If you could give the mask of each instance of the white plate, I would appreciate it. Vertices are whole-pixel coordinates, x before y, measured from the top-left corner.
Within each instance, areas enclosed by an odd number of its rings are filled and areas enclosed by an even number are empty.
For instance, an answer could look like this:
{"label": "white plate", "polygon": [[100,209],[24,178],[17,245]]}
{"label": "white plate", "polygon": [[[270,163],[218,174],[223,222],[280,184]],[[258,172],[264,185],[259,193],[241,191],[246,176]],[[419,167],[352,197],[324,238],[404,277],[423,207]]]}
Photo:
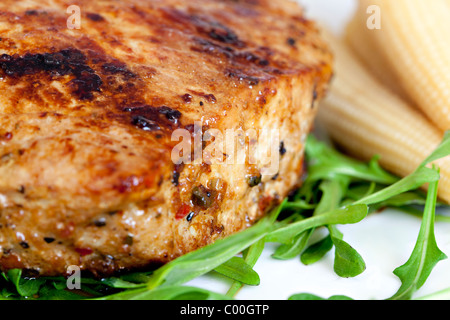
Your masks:
{"label": "white plate", "polygon": [[[270,258],[275,248],[269,244],[254,268],[261,277],[261,285],[254,287],[246,286],[237,294],[236,299],[247,300],[284,300],[296,293],[310,293],[325,297],[329,297],[333,295],[346,295],[356,299],[371,299],[380,300],[390,298],[399,288],[401,283],[397,277],[393,274],[393,270],[406,262],[414,247],[421,223],[420,219],[409,215],[391,210],[387,210],[371,215],[361,222],[355,225],[337,227],[344,233],[344,240],[353,246],[362,256],[366,263],[366,270],[358,277],[346,279],[338,277],[333,270],[334,254],[331,250],[322,261],[310,266],[303,265],[298,258],[287,261],[281,261]],[[356,4],[356,0],[299,0],[305,7],[308,16],[319,21],[328,26],[338,33],[342,32],[346,22],[352,14]],[[438,263],[425,284],[413,297],[417,298],[422,297],[450,287],[450,258]],[[204,288],[221,293],[226,293],[229,287],[229,282],[216,276],[208,275],[195,279],[187,284]],[[450,224],[436,222],[436,237],[439,248],[450,257]]]}

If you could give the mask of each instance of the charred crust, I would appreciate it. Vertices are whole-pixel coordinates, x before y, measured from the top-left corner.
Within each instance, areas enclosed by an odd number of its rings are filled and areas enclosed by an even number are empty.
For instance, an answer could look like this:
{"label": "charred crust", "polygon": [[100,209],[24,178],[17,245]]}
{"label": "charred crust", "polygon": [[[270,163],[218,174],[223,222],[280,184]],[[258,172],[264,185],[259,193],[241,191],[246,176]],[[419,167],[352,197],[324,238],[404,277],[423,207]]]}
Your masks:
{"label": "charred crust", "polygon": [[37,54],[27,53],[22,56],[16,54],[12,55],[4,54],[0,56],[0,66],[5,76],[13,78],[20,78],[26,76],[36,75],[40,73],[44,73],[48,74],[52,77],[60,77],[69,75],[75,78],[68,83],[72,88],[72,93],[81,100],[93,99],[93,92],[99,92],[102,85],[103,81],[87,63],[87,58],[80,50],[71,48],[52,53],[35,53]]}
{"label": "charred crust", "polygon": [[205,32],[211,38],[220,42],[224,43],[240,48],[246,47],[246,44],[238,38],[238,36],[229,28],[217,22],[212,22],[210,25],[210,30],[205,30],[199,26],[199,31]]}
{"label": "charred crust", "polygon": [[137,75],[130,71],[125,63],[116,60],[111,62],[104,63],[101,67],[104,73],[108,75],[121,75],[128,79],[136,78],[138,76]]}
{"label": "charred crust", "polygon": [[176,9],[164,9],[162,12],[167,19],[176,24],[180,24],[198,34],[209,38],[215,41],[239,48],[243,48],[247,46],[243,41],[239,39],[238,35],[230,28],[217,21],[212,19],[212,17],[207,17],[195,14],[189,14]]}
{"label": "charred crust", "polygon": [[[206,100],[206,102],[210,103],[214,103],[213,104],[217,102],[217,98],[213,95],[215,94],[209,94],[202,92],[195,91],[193,90],[189,90],[190,93],[194,95],[198,96]],[[200,105],[203,106],[203,102],[201,100]]]}
{"label": "charred crust", "polygon": [[185,94],[181,96],[182,100],[186,103],[191,103],[193,98],[193,96],[189,94]]}
{"label": "charred crust", "polygon": [[36,10],[26,10],[25,13],[26,16],[36,16],[40,13]]}
{"label": "charred crust", "polygon": [[254,86],[259,84],[261,80],[260,78],[243,73],[241,70],[237,69],[227,69],[226,71],[225,69],[225,73],[228,77],[233,78],[239,81],[244,81],[248,83],[249,85],[253,85]]}
{"label": "charred crust", "polygon": [[131,124],[145,131],[157,131],[161,129],[159,125],[154,121],[143,116],[139,115],[135,116],[132,116],[131,120]]}
{"label": "charred crust", "polygon": [[158,112],[166,117],[166,119],[175,124],[177,124],[182,115],[180,111],[176,110],[166,106],[162,106],[158,108]]}
{"label": "charred crust", "polygon": [[148,105],[138,105],[134,106],[129,106],[121,109],[130,119],[130,123],[134,126],[145,131],[171,131],[180,126],[180,119],[182,116],[181,112],[166,106],[156,107]]}
{"label": "charred crust", "polygon": [[96,22],[100,22],[105,21],[105,18],[99,14],[93,13],[87,13],[86,16],[89,20]]}
{"label": "charred crust", "polygon": [[175,165],[172,175],[172,183],[174,186],[178,186],[179,184],[179,180],[181,173],[184,168],[184,164],[182,163],[180,164]]}

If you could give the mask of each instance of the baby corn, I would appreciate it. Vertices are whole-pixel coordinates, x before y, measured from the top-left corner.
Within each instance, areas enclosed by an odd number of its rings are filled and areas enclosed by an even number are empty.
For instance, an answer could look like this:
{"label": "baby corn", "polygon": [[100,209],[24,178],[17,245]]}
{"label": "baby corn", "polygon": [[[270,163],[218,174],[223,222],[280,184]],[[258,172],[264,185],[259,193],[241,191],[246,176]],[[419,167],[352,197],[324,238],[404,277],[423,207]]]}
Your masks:
{"label": "baby corn", "polygon": [[[327,98],[323,102],[319,110],[318,120],[328,132],[334,141],[353,155],[368,160],[377,155],[381,155],[380,164],[388,170],[400,176],[405,176],[413,172],[430,153],[438,146],[444,134],[434,126],[418,111],[411,107],[379,82],[364,66],[342,41],[328,34],[328,38],[336,57],[335,71],[336,75]],[[450,203],[450,158],[444,158],[437,163],[441,168],[441,179],[439,187],[439,195],[442,200]]]}
{"label": "baby corn", "polygon": [[360,6],[347,26],[345,33],[345,40],[349,46],[364,64],[378,79],[382,83],[398,95],[403,99],[409,101],[410,98],[401,85],[400,85],[398,77],[389,65],[383,51],[380,46],[377,45],[374,38],[374,32],[380,32],[368,29],[366,24],[367,22],[367,16],[366,7]]}
{"label": "baby corn", "polygon": [[381,29],[370,31],[375,42],[374,44],[384,55],[388,64],[387,68],[391,69],[399,80],[400,84],[411,99],[441,130],[450,130],[450,4],[448,0],[434,0],[430,1],[418,0],[360,0],[360,13],[371,5],[378,5],[381,10]]}

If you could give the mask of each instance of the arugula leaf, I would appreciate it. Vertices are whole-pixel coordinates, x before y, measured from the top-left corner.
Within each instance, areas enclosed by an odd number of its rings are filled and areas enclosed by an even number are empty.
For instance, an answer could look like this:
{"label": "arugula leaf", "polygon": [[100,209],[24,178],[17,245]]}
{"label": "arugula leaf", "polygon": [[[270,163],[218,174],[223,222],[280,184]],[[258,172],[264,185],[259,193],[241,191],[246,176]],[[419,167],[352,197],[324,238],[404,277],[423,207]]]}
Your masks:
{"label": "arugula leaf", "polygon": [[281,244],[276,250],[272,257],[276,259],[282,260],[286,260],[291,259],[296,257],[302,253],[306,247],[311,236],[314,231],[313,228],[301,233],[295,237],[287,244]]}
{"label": "arugula leaf", "polygon": [[345,224],[353,224],[359,222],[366,217],[368,210],[367,206],[363,204],[356,204],[341,208],[316,216],[311,217],[288,225],[277,229],[269,233],[265,238],[266,242],[288,243],[291,238],[309,229],[326,225]]}
{"label": "arugula leaf", "polygon": [[438,172],[427,167],[419,167],[414,173],[383,189],[368,196],[354,202],[354,204],[363,204],[370,205],[382,202],[405,192],[420,188],[425,184],[435,182],[439,180],[440,176]]}
{"label": "arugula leaf", "polygon": [[301,293],[299,294],[295,294],[289,297],[288,300],[301,300],[308,301],[327,300],[353,300],[353,299],[347,296],[341,295],[336,295],[332,296],[327,299],[321,297],[313,294],[305,293]]}
{"label": "arugula leaf", "polygon": [[119,293],[94,299],[95,300],[231,300],[230,297],[220,294],[204,289],[188,286],[165,286],[150,290],[146,289],[148,288],[132,289]]}
{"label": "arugula leaf", "polygon": [[335,273],[341,277],[346,278],[355,277],[361,274],[366,268],[365,262],[358,252],[347,243],[340,238],[331,235],[331,238],[335,248],[335,254],[334,269]]}
{"label": "arugula leaf", "polygon": [[[263,251],[265,246],[265,242],[264,239],[259,239],[256,243],[252,244],[249,248],[245,249],[243,253],[244,260],[249,266],[253,268],[261,255]],[[226,295],[232,297],[234,297],[239,290],[241,289],[244,284],[243,283],[238,281],[234,281],[227,293]]]}
{"label": "arugula leaf", "polygon": [[99,282],[112,288],[126,289],[142,287],[144,286],[144,284],[140,284],[134,283],[118,278],[114,277],[110,277],[110,278],[103,279]]}
{"label": "arugula leaf", "polygon": [[246,263],[244,259],[239,257],[234,257],[229,260],[214,269],[217,272],[230,278],[240,282],[244,284],[251,285],[255,286],[260,284],[260,279],[258,273],[255,272],[250,265]]}
{"label": "arugula leaf", "polygon": [[343,155],[324,143],[317,140],[314,136],[310,135],[308,138],[306,145],[306,154],[308,161],[308,180],[321,180],[328,179],[333,180],[337,175],[341,175],[377,183],[390,184],[398,181],[398,177],[392,175],[383,170],[378,163],[378,156],[373,158],[368,164],[364,163]]}
{"label": "arugula leaf", "polygon": [[427,165],[435,161],[448,156],[450,155],[450,130],[444,133],[444,136],[441,142],[437,148],[421,163],[420,167],[426,166]]}
{"label": "arugula leaf", "polygon": [[421,227],[415,247],[408,261],[403,265],[395,270],[394,274],[400,278],[402,284],[398,291],[389,299],[394,300],[400,300],[411,299],[412,295],[417,290],[424,284],[435,265],[440,261],[447,258],[446,256],[437,246],[434,233],[435,212],[438,186],[438,181],[430,184]]}
{"label": "arugula leaf", "polygon": [[419,298],[415,298],[412,300],[434,300],[432,301],[441,300],[450,300],[450,288],[449,288],[442,290]]}
{"label": "arugula leaf", "polygon": [[[333,225],[329,225],[328,228],[331,240],[335,248],[334,270],[337,275],[345,278],[354,277],[362,273],[365,269],[365,263],[362,257],[356,250],[343,240],[343,234]],[[316,214],[320,214],[327,211],[338,207],[348,189],[351,180],[347,177],[337,176],[334,180],[330,181],[326,180],[321,184],[320,188],[323,192],[323,196],[316,210]]]}
{"label": "arugula leaf", "polygon": [[301,262],[306,265],[310,265],[317,262],[323,258],[327,252],[329,252],[333,247],[333,242],[330,235],[327,236],[321,240],[310,246],[302,253],[301,258]]}
{"label": "arugula leaf", "polygon": [[27,297],[32,297],[38,293],[41,286],[44,284],[45,280],[37,278],[38,279],[25,279],[21,278],[22,270],[18,269],[12,269],[7,272],[7,277],[14,285],[16,289],[18,294],[22,297],[29,298]]}

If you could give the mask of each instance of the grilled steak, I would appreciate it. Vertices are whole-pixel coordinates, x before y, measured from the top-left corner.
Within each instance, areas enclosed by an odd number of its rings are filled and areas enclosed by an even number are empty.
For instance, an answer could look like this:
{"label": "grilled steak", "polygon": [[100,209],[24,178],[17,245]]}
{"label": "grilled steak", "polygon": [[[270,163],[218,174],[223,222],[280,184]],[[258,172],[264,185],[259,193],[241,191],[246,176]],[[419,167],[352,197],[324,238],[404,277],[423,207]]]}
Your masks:
{"label": "grilled steak", "polygon": [[[78,9],[68,0],[1,0],[0,6],[0,271],[16,268],[29,269],[41,275],[65,275],[68,266],[75,265],[98,276],[108,276],[122,270],[135,270],[163,263],[250,226],[302,183],[304,140],[310,131],[319,100],[324,94],[332,73],[332,58],[314,23],[304,18],[301,8],[287,0],[78,0]],[[226,130],[238,132],[235,140],[245,151],[256,150],[254,161],[217,163],[197,154],[199,140],[201,152],[207,150],[218,138],[211,139],[211,129],[225,134]],[[274,149],[279,160],[275,172],[268,171],[261,155],[272,154]],[[189,152],[180,152],[181,139],[173,136],[175,132],[190,133]],[[264,136],[250,137],[248,133],[251,129],[257,132],[271,130],[279,133],[279,139],[271,140]],[[231,158],[229,150],[219,149],[222,160]]]}

